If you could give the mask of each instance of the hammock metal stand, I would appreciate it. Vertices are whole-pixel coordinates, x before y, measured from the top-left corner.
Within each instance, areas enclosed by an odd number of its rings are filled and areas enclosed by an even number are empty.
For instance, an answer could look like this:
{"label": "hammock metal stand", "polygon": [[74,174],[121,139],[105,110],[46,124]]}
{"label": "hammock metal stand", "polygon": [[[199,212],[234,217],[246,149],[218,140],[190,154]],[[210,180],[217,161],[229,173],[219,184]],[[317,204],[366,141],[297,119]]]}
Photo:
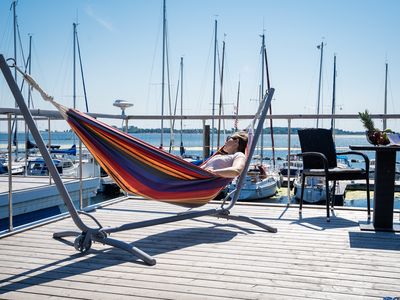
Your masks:
{"label": "hammock metal stand", "polygon": [[[0,54],[0,67],[8,85],[35,141],[44,159],[49,171],[66,206],[75,224],[81,232],[69,231],[58,232],[53,234],[53,238],[59,239],[72,236],[76,237],[74,243],[74,247],[82,253],[86,253],[91,247],[93,241],[116,247],[126,251],[134,255],[149,265],[156,265],[156,260],[148,254],[128,243],[108,237],[111,233],[180,221],[182,220],[198,218],[204,216],[212,216],[225,219],[246,222],[254,225],[273,233],[277,232],[277,229],[249,217],[245,216],[230,214],[230,209],[233,208],[238,199],[240,191],[245,179],[259,136],[262,131],[264,121],[274,93],[273,87],[266,93],[255,117],[254,122],[258,121],[251,144],[248,150],[246,163],[244,169],[237,182],[237,188],[226,197],[219,208],[200,211],[191,211],[167,217],[144,221],[129,223],[120,226],[109,228],[103,228],[96,218],[89,214],[76,210],[69,194],[65,187],[52,159],[29,110],[25,102],[22,94],[12,75],[11,71],[3,55]],[[80,217],[80,214],[87,215],[97,224],[98,228],[92,228],[87,226]]]}

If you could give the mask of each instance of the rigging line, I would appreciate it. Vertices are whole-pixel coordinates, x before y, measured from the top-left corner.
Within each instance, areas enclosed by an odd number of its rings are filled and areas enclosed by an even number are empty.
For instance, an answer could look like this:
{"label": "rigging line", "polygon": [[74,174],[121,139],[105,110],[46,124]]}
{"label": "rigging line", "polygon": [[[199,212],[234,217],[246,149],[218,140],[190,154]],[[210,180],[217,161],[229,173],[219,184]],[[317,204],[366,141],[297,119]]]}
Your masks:
{"label": "rigging line", "polygon": [[163,3],[163,31],[162,52],[162,78],[161,91],[161,120],[160,122],[161,128],[160,145],[159,149],[163,149],[164,129],[164,93],[165,85],[164,87],[165,73],[165,65],[166,35],[166,0],[164,0]]}
{"label": "rigging line", "polygon": [[[28,65],[28,61],[25,57],[25,53],[24,53],[22,41],[18,22],[17,22],[16,26],[18,39],[20,52],[21,54],[22,60],[22,64],[23,62],[25,72],[27,71]],[[20,89],[21,93],[23,90],[24,85],[25,81],[23,78],[21,84]]]}
{"label": "rigging line", "polygon": [[[16,47],[17,41],[16,42],[17,36],[17,19],[16,8],[17,2],[18,1],[14,0],[11,5],[10,10],[12,7],[13,15],[13,35],[14,55],[15,65],[17,62],[17,45]],[[14,71],[14,76],[16,84],[17,82],[17,71]],[[17,103],[15,103],[16,108],[17,107]],[[18,150],[17,148],[16,151]]]}
{"label": "rigging line", "polygon": [[[175,95],[174,109],[173,116],[176,116],[178,100],[180,84],[180,80],[178,77],[177,87]],[[175,124],[175,117],[172,121],[172,128],[174,128]]]}
{"label": "rigging line", "polygon": [[238,131],[238,120],[239,108],[240,92],[240,76],[239,74],[239,78],[237,90],[237,99],[236,103],[235,116],[234,127],[235,131]]}
{"label": "rigging line", "polygon": [[[180,84],[181,68],[182,67],[179,67],[178,78],[177,87],[175,97],[174,109],[173,116],[176,116],[177,107],[178,99]],[[174,128],[175,124],[175,117],[172,121],[172,128]]]}
{"label": "rigging line", "polygon": [[[324,41],[322,41],[320,45],[316,46],[318,47],[316,48],[320,50],[320,59],[319,78],[318,88],[317,107],[317,115],[319,115],[320,111],[320,105],[322,101],[323,103],[322,94],[322,85],[323,67],[323,57]],[[319,125],[319,119],[317,116],[316,126],[318,129]],[[323,110],[323,104],[321,110],[322,112]],[[321,123],[323,123],[322,120]]]}
{"label": "rigging line", "polygon": [[73,23],[73,108],[76,109],[76,69],[76,43],[77,29],[76,29],[78,25],[77,23]]}
{"label": "rigging line", "polygon": [[[37,71],[34,73],[38,74],[42,74],[46,73],[42,71],[43,69],[41,65],[39,57],[35,44],[35,41],[32,37],[32,47],[31,56],[31,60],[35,62],[35,69],[40,71]],[[34,100],[34,94],[36,93],[31,93],[31,100],[32,108],[35,108],[33,98]],[[32,86],[31,89],[32,90],[33,90]],[[43,75],[40,76],[43,77]]]}
{"label": "rigging line", "polygon": [[[14,46],[15,44],[14,54],[15,55],[14,59],[16,63],[16,55],[17,51],[16,42],[16,38],[18,38],[19,48],[22,59],[22,62],[25,67],[25,71],[26,69],[26,61],[24,51],[23,49],[21,36],[19,28],[19,24],[18,24],[16,12],[15,13],[17,1],[14,1],[12,7],[13,5],[14,17],[15,15],[14,22]],[[15,115],[11,129],[13,133],[14,131],[13,139],[13,143],[16,147],[15,151],[16,153],[15,158],[17,161],[18,151],[18,134],[17,136],[18,126],[17,115]],[[24,80],[22,80],[20,88],[21,93],[22,92],[24,85]],[[17,73],[15,73],[15,79],[17,83]]]}
{"label": "rigging line", "polygon": [[[179,84],[180,84],[179,80],[178,78],[177,88],[175,97],[174,110],[173,116],[176,116],[177,105],[178,97]],[[175,118],[174,119],[170,121],[172,121],[171,130],[171,134],[174,134]],[[169,153],[171,153],[174,141],[171,137],[170,142]]]}
{"label": "rigging line", "polygon": [[156,36],[156,40],[154,49],[153,54],[152,60],[149,77],[148,82],[147,94],[146,99],[146,112],[148,112],[149,108],[150,100],[151,88],[153,84],[152,85],[152,80],[154,71],[157,53],[157,50],[159,46],[160,31],[160,24],[159,24]]}
{"label": "rigging line", "polygon": [[390,72],[388,72],[387,77],[387,81],[388,89],[390,92],[391,98],[390,96],[392,107],[392,111],[395,112],[395,108],[394,104],[395,104],[393,100],[394,99],[393,95],[393,91],[391,87],[390,74]]}
{"label": "rigging line", "polygon": [[[28,74],[31,74],[31,69],[32,63],[31,65],[32,59],[31,61],[32,43],[32,35],[29,35],[29,49],[27,61],[26,66],[27,69],[28,67]],[[31,87],[29,85],[27,86],[28,92],[28,108],[31,108],[31,101],[32,95],[31,91],[32,91]]]}
{"label": "rigging line", "polygon": [[215,109],[215,102],[216,76],[216,62],[217,44],[218,43],[217,38],[217,20],[215,20],[214,33],[215,38],[214,39],[214,55],[213,74],[213,81],[212,100],[212,113],[211,132],[211,143],[210,147],[211,151],[214,151],[214,126],[215,119],[214,121]]}
{"label": "rigging line", "polygon": [[[264,58],[265,44],[265,35],[263,30],[263,34],[260,36],[262,40],[261,51],[260,49],[261,63],[261,72],[260,91],[259,99],[260,103],[263,98],[265,86],[264,88],[264,82],[265,78],[264,73],[264,66],[265,62]],[[262,129],[260,139],[260,164],[262,165],[263,160],[264,144],[264,127],[262,127]]]}
{"label": "rigging line", "polygon": [[[272,161],[274,169],[276,167],[275,156],[275,145],[274,138],[273,125],[273,121],[271,117],[269,121],[270,125],[270,133],[271,139],[272,157]],[[271,86],[270,83],[270,78],[268,60],[266,47],[264,47],[265,64],[266,72],[267,86],[267,90],[269,90]],[[269,114],[272,115],[272,100],[269,107]]]}
{"label": "rigging line", "polygon": [[[11,23],[12,16],[12,12],[11,11],[8,15],[8,16],[4,23],[0,25],[0,26],[5,29],[1,31],[2,35],[0,39],[0,44],[3,45],[7,45],[8,48],[11,44],[9,41],[10,41],[11,37],[11,27],[9,26]],[[9,51],[4,51],[7,52]]]}
{"label": "rigging line", "polygon": [[[198,93],[198,99],[196,108],[198,112],[200,112],[202,108],[201,104],[204,103],[205,95],[205,91],[207,90],[206,86],[206,82],[209,77],[209,70],[211,58],[212,48],[213,50],[214,38],[214,33],[212,32],[211,38],[210,40],[208,53],[205,64],[204,65],[205,67],[201,78],[201,82],[199,86],[200,91]],[[207,104],[207,114],[210,114],[208,108],[209,107]],[[207,102],[208,104],[208,99]]]}
{"label": "rigging line", "polygon": [[[225,48],[225,40],[223,41],[222,60],[220,68],[220,92],[219,111],[219,115],[220,117],[222,113],[223,91],[223,84],[224,66]],[[221,122],[221,118],[219,118],[218,121],[217,148],[219,149],[220,144],[220,140]]]}
{"label": "rigging line", "polygon": [[180,62],[180,77],[181,81],[180,90],[181,94],[180,92],[180,113],[181,117],[180,124],[180,153],[182,157],[185,153],[185,149],[183,143],[183,118],[182,120],[183,114],[183,67],[184,69],[183,61],[183,57],[182,55]]}
{"label": "rigging line", "polygon": [[[168,30],[168,26],[167,17],[165,17],[165,48],[166,62],[167,82],[168,99],[169,113],[171,117],[172,115],[172,106],[171,87],[170,73],[169,54],[169,47]],[[169,153],[171,153],[173,145],[174,145],[174,123],[172,119],[169,120],[170,126],[170,138],[169,149]]]}
{"label": "rigging line", "polygon": [[21,36],[19,28],[19,24],[17,22],[16,26],[17,30],[17,34],[18,38],[20,51],[22,58],[22,60],[24,64],[26,63],[25,54],[23,49]]}
{"label": "rigging line", "polygon": [[81,73],[82,83],[84,95],[86,108],[86,112],[89,112],[88,101],[87,97],[86,86],[85,82],[83,66],[81,56],[80,45],[78,37],[78,33],[76,32],[75,31],[76,37],[76,41],[77,45],[78,55],[80,65],[80,69]]}

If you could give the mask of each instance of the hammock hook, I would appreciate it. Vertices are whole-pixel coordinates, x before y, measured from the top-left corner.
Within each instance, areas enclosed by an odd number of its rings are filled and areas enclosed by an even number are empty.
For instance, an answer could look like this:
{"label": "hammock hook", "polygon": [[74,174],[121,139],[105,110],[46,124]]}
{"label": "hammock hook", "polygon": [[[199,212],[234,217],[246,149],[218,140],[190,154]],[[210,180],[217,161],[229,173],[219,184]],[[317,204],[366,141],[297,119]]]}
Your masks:
{"label": "hammock hook", "polygon": [[12,66],[13,68],[16,67],[16,60],[13,58],[9,58],[5,61],[7,62],[11,61],[14,63],[7,65],[11,68]]}

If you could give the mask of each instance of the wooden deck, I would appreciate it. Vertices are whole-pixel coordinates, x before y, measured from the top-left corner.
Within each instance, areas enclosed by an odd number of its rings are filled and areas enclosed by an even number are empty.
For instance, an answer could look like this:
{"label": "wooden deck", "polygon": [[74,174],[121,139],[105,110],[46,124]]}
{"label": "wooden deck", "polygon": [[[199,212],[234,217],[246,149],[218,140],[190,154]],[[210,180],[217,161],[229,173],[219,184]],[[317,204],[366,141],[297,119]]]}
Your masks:
{"label": "wooden deck", "polygon": [[[76,228],[71,217],[7,237],[0,240],[0,299],[7,299],[213,299],[382,299],[386,297],[400,297],[400,235],[393,233],[360,232],[357,221],[366,219],[366,212],[353,209],[337,210],[330,223],[325,223],[325,210],[304,208],[303,219],[299,220],[297,207],[258,205],[236,205],[232,213],[250,216],[277,228],[278,233],[268,233],[250,224],[205,217],[117,233],[111,236],[131,243],[157,258],[156,266],[148,266],[124,251],[96,243],[86,255],[81,255],[71,246],[72,238],[65,243],[52,239],[52,232]],[[170,215],[178,209],[174,206],[154,202],[132,199],[101,208],[93,213],[105,226],[115,226],[119,224]]]}

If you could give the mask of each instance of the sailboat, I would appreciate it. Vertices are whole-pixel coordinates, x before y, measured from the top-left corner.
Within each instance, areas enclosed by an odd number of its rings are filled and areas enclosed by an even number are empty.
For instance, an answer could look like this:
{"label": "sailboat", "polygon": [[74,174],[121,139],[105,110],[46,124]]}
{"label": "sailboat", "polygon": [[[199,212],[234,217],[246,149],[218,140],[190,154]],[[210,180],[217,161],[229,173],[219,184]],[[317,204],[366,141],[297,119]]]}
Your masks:
{"label": "sailboat", "polygon": [[[388,62],[386,62],[385,65],[385,71],[384,92],[384,115],[388,114],[387,113],[387,100],[388,80]],[[369,169],[370,178],[373,179],[375,178],[375,159],[373,158],[371,159],[370,160],[370,171]],[[400,163],[396,161],[395,174],[395,180],[398,181],[400,180]],[[387,129],[387,120],[385,117],[383,120],[383,129]]]}
{"label": "sailboat", "polygon": [[[100,167],[89,154],[84,154],[80,151],[79,156],[82,158],[77,157],[77,147],[75,141],[74,141],[73,145],[68,148],[62,148],[58,145],[47,145],[50,153],[59,173],[65,177],[75,178],[79,178],[82,172],[82,177],[96,177],[100,175]],[[77,29],[78,24],[74,22],[73,24],[73,107],[76,108],[77,89],[76,78],[76,73],[77,57],[79,60],[79,64],[82,82],[82,87],[84,94],[86,112],[89,112],[88,102],[84,77],[82,60],[81,55]],[[33,155],[33,154],[27,159],[26,172],[27,175],[42,176],[47,176],[49,173],[44,160],[41,156]],[[27,139],[27,147],[31,141]],[[31,145],[35,149],[36,144]]]}
{"label": "sailboat", "polygon": [[[280,176],[273,167],[263,164],[263,135],[260,136],[261,144],[260,159],[250,167],[239,195],[239,200],[258,200],[274,196],[280,186]],[[265,44],[265,36],[263,33],[262,38],[261,58],[262,57],[261,85],[260,90],[262,95],[264,88],[264,67],[266,65],[268,89],[269,87],[269,79],[268,68]],[[230,185],[228,189],[230,191],[236,189],[236,183],[234,180]]]}

